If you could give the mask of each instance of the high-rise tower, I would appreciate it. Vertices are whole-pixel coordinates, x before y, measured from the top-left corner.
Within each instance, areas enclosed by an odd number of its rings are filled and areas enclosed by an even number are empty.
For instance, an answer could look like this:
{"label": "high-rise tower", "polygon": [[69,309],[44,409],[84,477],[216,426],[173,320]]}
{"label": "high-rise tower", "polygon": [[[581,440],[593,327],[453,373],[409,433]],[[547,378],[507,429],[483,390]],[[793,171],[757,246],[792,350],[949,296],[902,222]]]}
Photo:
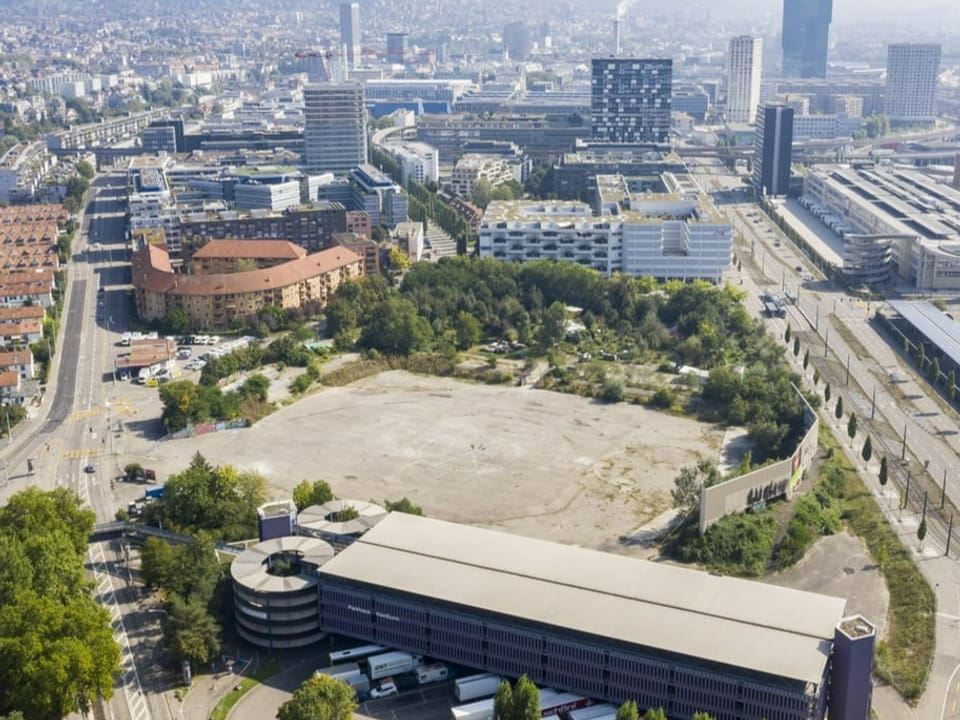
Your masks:
{"label": "high-rise tower", "polygon": [[832,18],[832,0],[784,0],[782,30],[783,76],[804,78],[813,77],[825,77],[830,25]]}
{"label": "high-rise tower", "polygon": [[781,104],[765,103],[758,110],[755,130],[754,145],[753,180],[758,191],[767,196],[786,195],[789,186],[793,130],[794,109]]}
{"label": "high-rise tower", "polygon": [[938,44],[908,43],[898,43],[888,45],[886,85],[886,112],[892,125],[908,125],[933,124],[936,118],[936,91],[942,47]]}
{"label": "high-rise tower", "polygon": [[749,123],[754,121],[760,98],[762,54],[762,39],[744,35],[732,38],[729,45],[727,64],[727,118],[730,122]]}
{"label": "high-rise tower", "polygon": [[345,2],[340,5],[340,37],[341,47],[346,48],[346,65],[350,68],[356,67],[361,57],[360,20],[359,2]]}
{"label": "high-rise tower", "polygon": [[363,84],[354,82],[309,85],[304,89],[305,117],[304,144],[304,164],[308,173],[317,174],[329,172],[344,175],[367,160],[366,119]]}
{"label": "high-rise tower", "polygon": [[591,116],[593,139],[618,143],[667,143],[669,138],[672,86],[672,61],[667,59],[640,59],[605,58],[592,60]]}

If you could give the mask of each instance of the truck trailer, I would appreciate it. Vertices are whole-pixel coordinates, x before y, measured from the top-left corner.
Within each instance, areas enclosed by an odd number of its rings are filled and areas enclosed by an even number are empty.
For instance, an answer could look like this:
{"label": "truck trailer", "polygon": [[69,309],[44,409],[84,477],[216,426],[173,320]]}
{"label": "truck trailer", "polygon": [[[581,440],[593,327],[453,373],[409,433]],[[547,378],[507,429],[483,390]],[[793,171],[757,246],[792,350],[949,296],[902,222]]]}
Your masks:
{"label": "truck trailer", "polygon": [[367,661],[369,669],[369,679],[376,680],[397,674],[414,671],[423,665],[423,657],[404,652],[396,651],[368,657]]}
{"label": "truck trailer", "polygon": [[437,682],[441,682],[447,679],[449,674],[447,666],[438,662],[437,664],[425,665],[421,667],[417,670],[417,681],[420,685]]}
{"label": "truck trailer", "polygon": [[502,680],[499,676],[489,673],[485,673],[457,679],[455,682],[454,692],[459,702],[463,703],[495,694]]}
{"label": "truck trailer", "polygon": [[[455,706],[451,709],[452,720],[493,720],[494,697],[488,698],[467,704]],[[561,712],[560,708],[570,708],[572,704],[580,701],[589,702],[589,700],[575,696],[558,694],[555,690],[548,688],[541,688],[540,696],[541,717],[556,716]]]}
{"label": "truck trailer", "polygon": [[567,714],[568,720],[615,720],[617,709],[615,705],[603,703],[572,711]]}
{"label": "truck trailer", "polygon": [[317,670],[317,674],[324,674],[328,675],[334,679],[344,682],[350,685],[358,695],[367,695],[370,691],[370,682],[357,663],[347,663]]}

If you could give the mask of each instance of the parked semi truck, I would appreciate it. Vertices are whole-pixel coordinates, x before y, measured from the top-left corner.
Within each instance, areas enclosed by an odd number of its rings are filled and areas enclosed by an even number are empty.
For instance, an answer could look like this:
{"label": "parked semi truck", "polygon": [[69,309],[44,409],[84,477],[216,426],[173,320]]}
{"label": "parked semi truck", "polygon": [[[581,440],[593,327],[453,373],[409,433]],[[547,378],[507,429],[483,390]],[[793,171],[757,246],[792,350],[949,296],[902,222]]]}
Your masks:
{"label": "parked semi truck", "polygon": [[355,691],[359,695],[367,695],[370,691],[370,683],[369,679],[362,671],[358,663],[348,663],[318,670],[317,674],[325,674],[335,679],[349,684]]}
{"label": "parked semi truck", "polygon": [[495,674],[486,673],[466,677],[455,680],[454,692],[459,702],[464,703],[473,700],[494,695],[501,682],[501,678]]}
{"label": "parked semi truck", "polygon": [[568,715],[568,720],[615,720],[616,717],[617,707],[610,704],[599,704],[576,710],[570,711]]}
{"label": "parked semi truck", "polygon": [[[452,720],[492,720],[493,714],[494,697],[488,698],[467,704],[455,706],[451,709]],[[569,707],[570,703],[578,699],[576,696],[561,695],[551,688],[541,688],[540,694],[541,718],[559,714],[558,707]],[[562,699],[559,703],[553,701],[558,698]],[[590,701],[580,697],[579,700]]]}
{"label": "parked semi truck", "polygon": [[423,656],[396,651],[368,657],[367,661],[369,668],[369,679],[376,680],[396,674],[411,672],[423,666]]}

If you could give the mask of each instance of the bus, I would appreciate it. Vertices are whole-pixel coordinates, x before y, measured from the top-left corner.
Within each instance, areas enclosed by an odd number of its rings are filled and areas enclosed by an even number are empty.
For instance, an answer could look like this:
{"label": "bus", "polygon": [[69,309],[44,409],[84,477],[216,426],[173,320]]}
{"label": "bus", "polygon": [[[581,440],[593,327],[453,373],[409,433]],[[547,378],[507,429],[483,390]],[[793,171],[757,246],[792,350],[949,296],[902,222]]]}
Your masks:
{"label": "bus", "polygon": [[389,650],[389,648],[379,645],[366,645],[329,653],[330,665],[334,665],[363,658]]}

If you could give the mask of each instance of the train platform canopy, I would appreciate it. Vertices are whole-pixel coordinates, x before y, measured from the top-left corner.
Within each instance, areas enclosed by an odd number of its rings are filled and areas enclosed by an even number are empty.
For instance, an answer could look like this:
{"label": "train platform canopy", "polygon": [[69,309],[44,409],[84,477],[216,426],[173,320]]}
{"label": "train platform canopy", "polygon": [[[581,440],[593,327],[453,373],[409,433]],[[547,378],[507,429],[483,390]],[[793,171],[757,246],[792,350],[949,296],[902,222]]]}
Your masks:
{"label": "train platform canopy", "polygon": [[593,637],[594,642],[626,643],[801,682],[822,683],[837,624],[844,618],[845,599],[748,581],[485,529],[394,512],[317,571],[321,587],[325,577],[431,599],[500,616],[565,629]]}
{"label": "train platform canopy", "polygon": [[957,366],[960,367],[960,325],[954,320],[930,302],[924,301],[888,301],[889,306],[916,330],[932,343]]}

